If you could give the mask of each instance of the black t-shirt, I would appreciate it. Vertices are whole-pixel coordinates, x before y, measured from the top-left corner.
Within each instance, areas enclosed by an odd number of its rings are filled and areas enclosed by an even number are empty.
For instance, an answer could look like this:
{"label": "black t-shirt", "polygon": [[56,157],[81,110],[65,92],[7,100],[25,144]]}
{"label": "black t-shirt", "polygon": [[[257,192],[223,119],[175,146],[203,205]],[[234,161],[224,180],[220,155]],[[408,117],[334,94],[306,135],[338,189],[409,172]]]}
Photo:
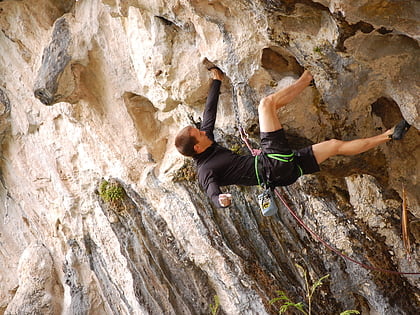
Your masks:
{"label": "black t-shirt", "polygon": [[[196,161],[198,170],[198,180],[208,195],[216,206],[220,207],[217,195],[221,194],[220,186],[235,185],[239,185],[250,186],[258,184],[255,172],[254,159],[253,155],[239,155],[229,150],[214,142],[207,150],[198,155],[194,156],[194,160]],[[200,130],[205,131],[207,136],[214,141],[214,133],[213,133],[217,112],[217,103],[218,103],[221,81],[217,80],[213,80],[211,86],[203,115],[203,119]]]}

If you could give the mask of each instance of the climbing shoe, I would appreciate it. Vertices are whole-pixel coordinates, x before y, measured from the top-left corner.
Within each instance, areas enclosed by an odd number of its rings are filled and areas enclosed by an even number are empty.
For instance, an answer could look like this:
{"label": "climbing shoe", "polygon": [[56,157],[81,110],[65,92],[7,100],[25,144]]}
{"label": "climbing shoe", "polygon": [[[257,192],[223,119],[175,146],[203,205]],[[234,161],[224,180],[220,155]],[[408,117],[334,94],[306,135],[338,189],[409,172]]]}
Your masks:
{"label": "climbing shoe", "polygon": [[394,129],[392,134],[389,135],[389,139],[390,138],[394,140],[401,140],[407,132],[409,130],[410,126],[405,120],[401,120],[393,129]]}

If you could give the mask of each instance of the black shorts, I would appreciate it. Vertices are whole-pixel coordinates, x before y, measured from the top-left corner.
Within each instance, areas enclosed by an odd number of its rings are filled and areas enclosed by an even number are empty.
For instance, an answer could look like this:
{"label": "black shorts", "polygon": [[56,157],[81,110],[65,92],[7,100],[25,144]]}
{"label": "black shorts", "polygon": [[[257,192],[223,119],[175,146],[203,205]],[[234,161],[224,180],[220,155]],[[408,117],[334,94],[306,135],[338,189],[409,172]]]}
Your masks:
{"label": "black shorts", "polygon": [[266,178],[272,186],[285,186],[294,183],[301,175],[314,173],[320,170],[319,166],[313,154],[312,146],[308,146],[298,150],[291,150],[287,140],[283,129],[271,132],[260,132],[262,155],[260,158],[263,164],[263,168],[266,175]]}

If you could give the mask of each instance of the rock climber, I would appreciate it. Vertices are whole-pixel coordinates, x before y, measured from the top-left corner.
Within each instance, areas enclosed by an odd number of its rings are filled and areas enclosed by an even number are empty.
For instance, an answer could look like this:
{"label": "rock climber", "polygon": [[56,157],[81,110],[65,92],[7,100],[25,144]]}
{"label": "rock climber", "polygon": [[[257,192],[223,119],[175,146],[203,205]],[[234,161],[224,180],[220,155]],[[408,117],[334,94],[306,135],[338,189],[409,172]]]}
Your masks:
{"label": "rock climber", "polygon": [[231,185],[238,185],[249,186],[267,183],[272,187],[289,185],[295,182],[301,175],[314,173],[320,170],[319,165],[327,159],[336,155],[354,155],[364,152],[392,139],[400,140],[408,130],[410,126],[405,120],[380,135],[348,141],[333,139],[308,146],[298,150],[292,150],[289,146],[284,130],[277,115],[277,110],[289,103],[310,84],[313,79],[311,73],[307,70],[292,84],[274,93],[263,98],[260,102],[258,108],[261,144],[261,154],[256,156],[248,155],[239,155],[220,145],[215,141],[213,132],[215,124],[220,88],[224,74],[218,67],[207,67],[213,78],[203,114],[203,118],[200,129],[193,126],[188,126],[179,131],[175,139],[175,145],[179,152],[185,156],[191,157],[196,161],[199,182],[213,202],[218,207],[228,207],[232,202],[230,194],[222,193],[220,187]]}

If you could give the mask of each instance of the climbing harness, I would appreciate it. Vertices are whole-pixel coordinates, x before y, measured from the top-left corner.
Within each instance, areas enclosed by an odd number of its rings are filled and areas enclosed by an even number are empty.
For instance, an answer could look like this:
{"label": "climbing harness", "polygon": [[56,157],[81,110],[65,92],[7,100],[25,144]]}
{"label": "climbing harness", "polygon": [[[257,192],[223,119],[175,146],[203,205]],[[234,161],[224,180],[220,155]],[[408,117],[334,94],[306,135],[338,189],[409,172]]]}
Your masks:
{"label": "climbing harness", "polygon": [[[272,188],[265,188],[264,192],[258,196],[258,201],[264,216],[271,216],[277,213],[277,207],[274,198],[274,193],[289,212],[302,227],[318,241],[322,243],[326,247],[341,257],[350,261],[366,269],[390,274],[405,275],[420,275],[420,272],[401,272],[380,268],[365,264],[343,253],[331,245],[306,225],[302,219],[294,212],[280,193],[278,188],[270,189]],[[251,153],[255,158],[255,168],[258,184],[264,188],[264,184],[259,177],[258,166],[258,157],[261,152],[260,150],[256,150],[251,147],[248,136],[242,127],[239,120],[237,120],[241,137]],[[285,156],[274,155],[270,158],[283,159],[289,161],[293,159],[294,155]],[[301,174],[303,173],[301,168],[299,167]],[[237,115],[238,119],[239,115]]]}
{"label": "climbing harness", "polygon": [[262,187],[263,191],[262,193],[257,195],[257,200],[261,211],[264,216],[273,216],[278,212],[278,208],[275,199],[274,193],[272,188],[264,182],[263,177],[259,176],[258,164],[258,160],[261,150],[253,149],[249,142],[249,137],[240,123],[238,106],[237,101],[235,88],[232,86],[232,98],[234,106],[233,105],[235,116],[236,122],[238,127],[241,138],[244,142],[251,153],[254,157],[254,162],[255,172],[259,187]]}

